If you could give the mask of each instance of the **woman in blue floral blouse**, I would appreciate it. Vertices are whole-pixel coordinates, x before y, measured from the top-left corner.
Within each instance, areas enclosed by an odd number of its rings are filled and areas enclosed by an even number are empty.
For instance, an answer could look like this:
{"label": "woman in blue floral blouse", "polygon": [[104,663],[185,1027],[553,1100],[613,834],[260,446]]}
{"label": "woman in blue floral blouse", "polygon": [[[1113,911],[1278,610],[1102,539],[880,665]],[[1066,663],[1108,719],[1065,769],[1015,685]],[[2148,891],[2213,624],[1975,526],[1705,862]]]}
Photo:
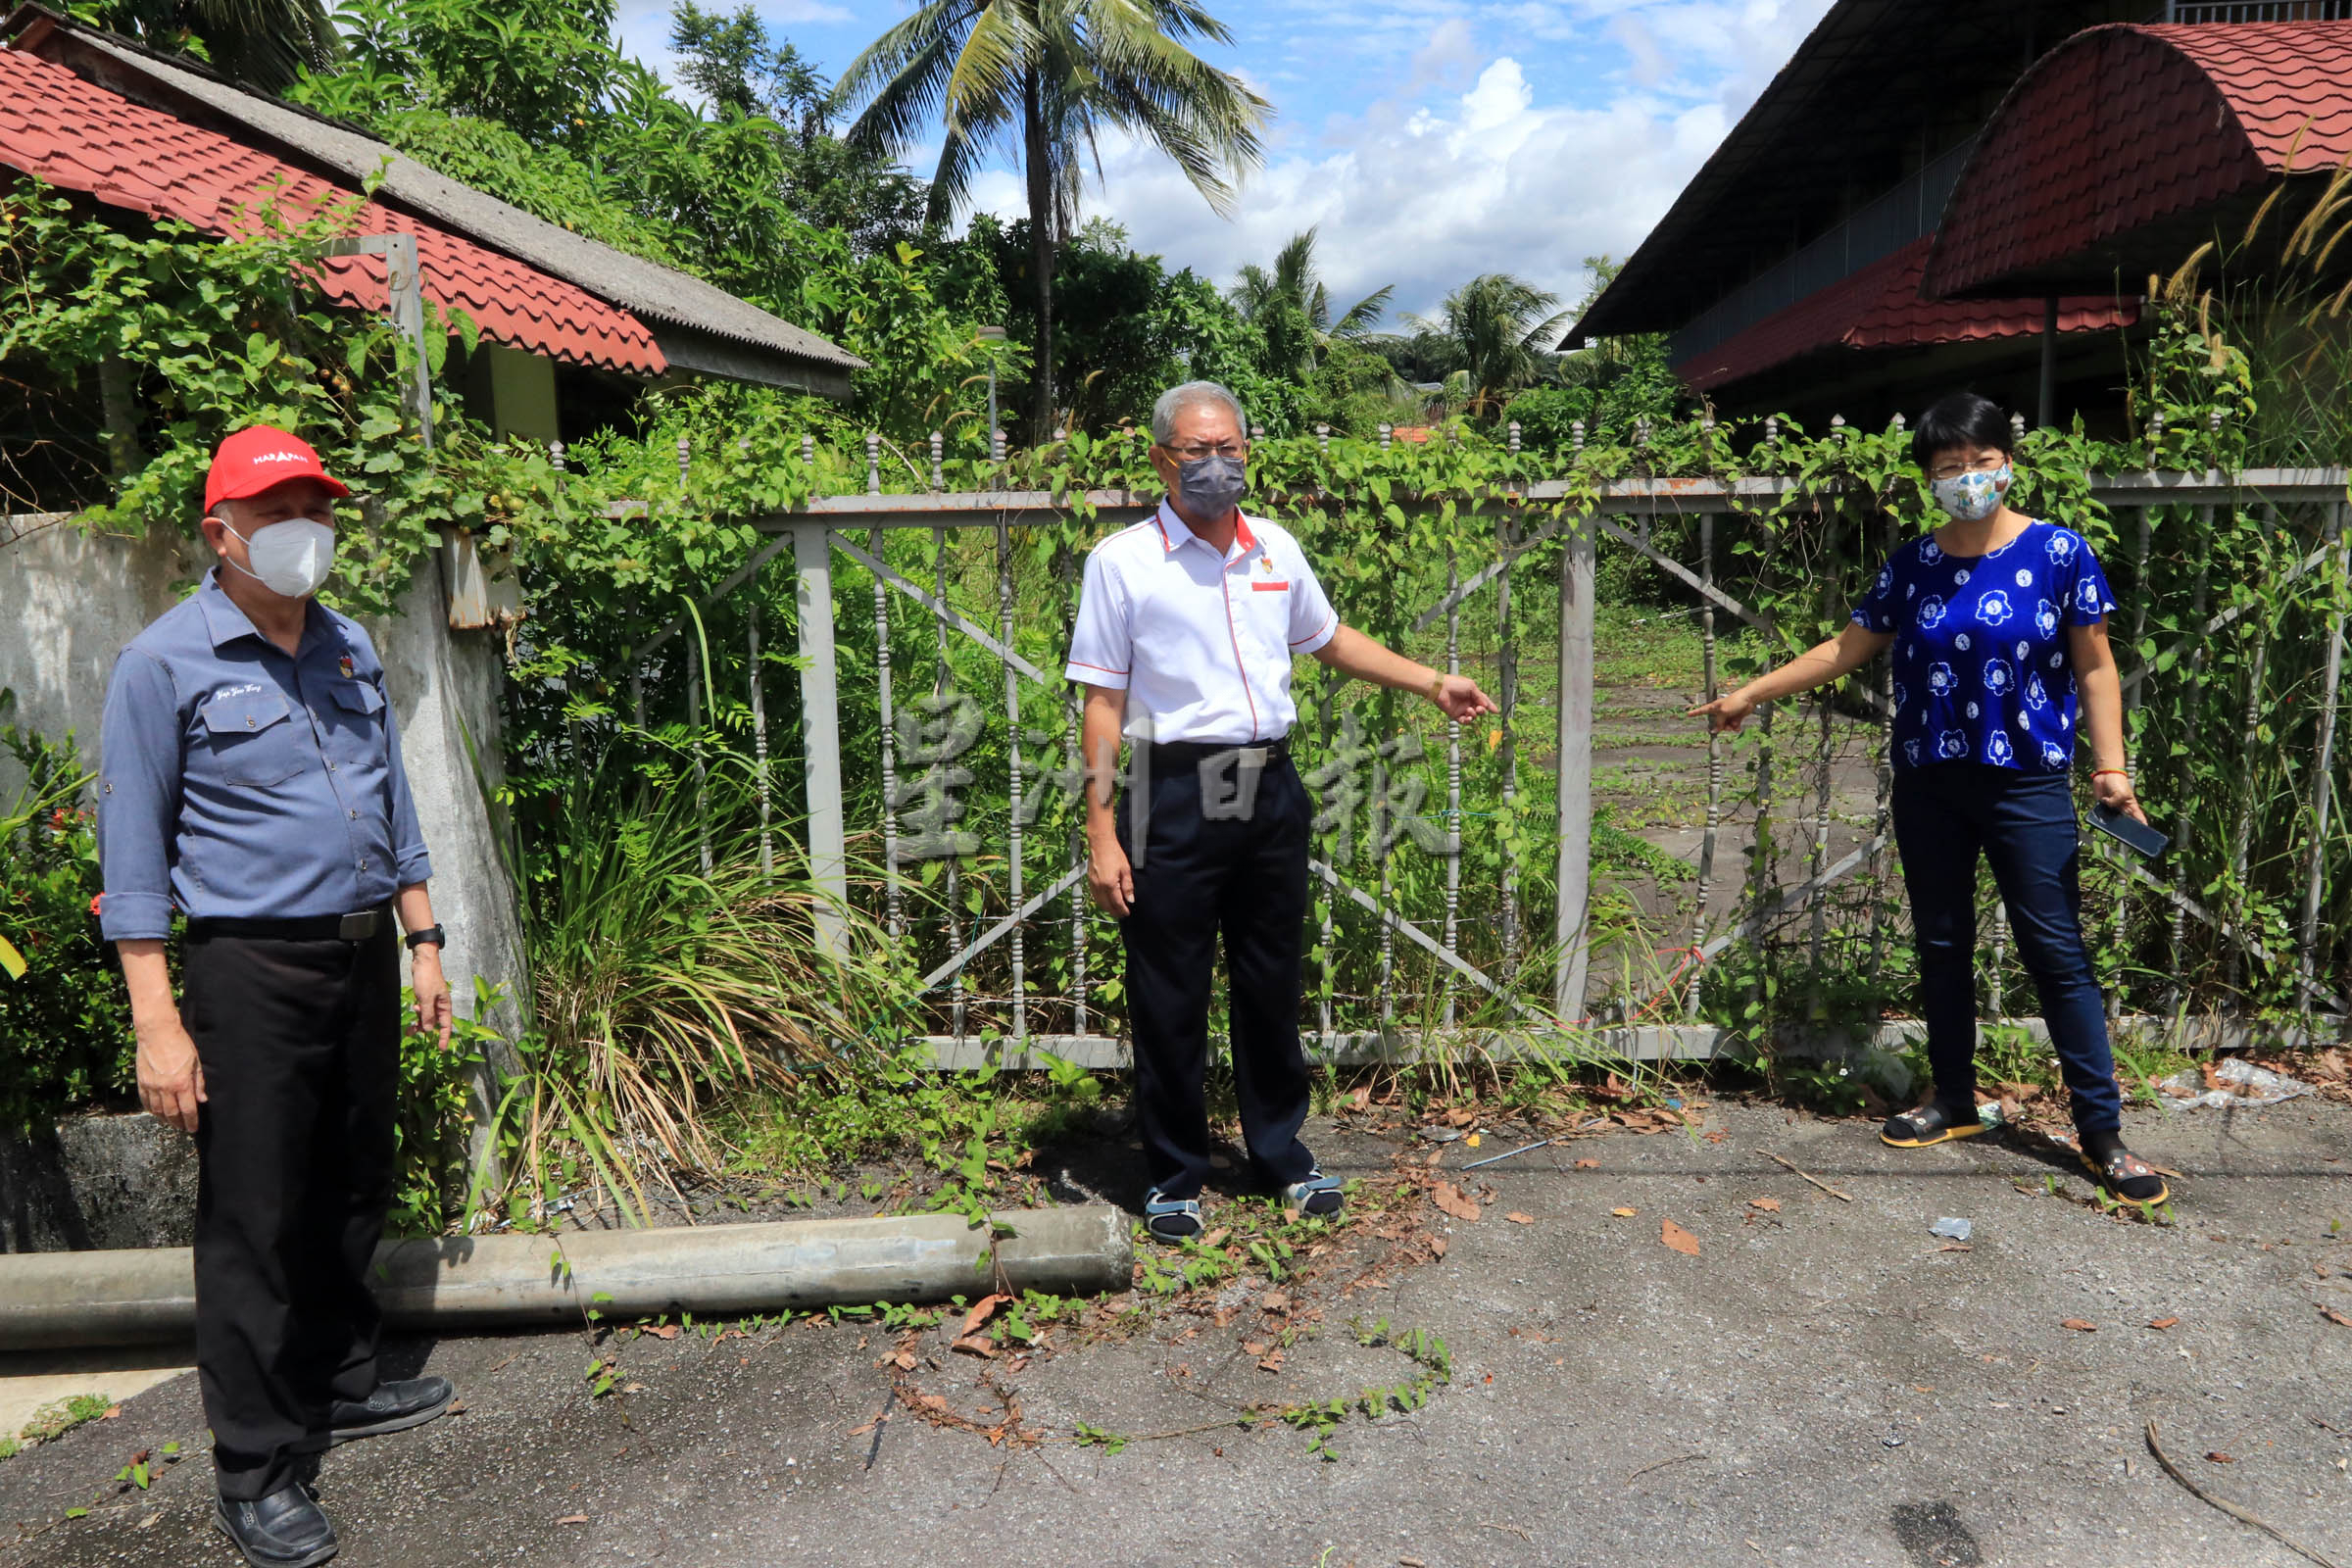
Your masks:
{"label": "woman in blue floral blouse", "polygon": [[2084,1165],[2115,1194],[2147,1204],[2169,1196],[2160,1173],[2126,1148],[2101,998],[2080,928],[2078,826],[2069,775],[2079,732],[2086,733],[2094,764],[2090,785],[2098,801],[2144,821],[2125,760],[2120,685],[2104,619],[2115,606],[2091,547],[2076,532],[2010,510],[2011,429],[1996,404],[1965,392],[1941,399],[1918,420],[1911,451],[1947,521],[1893,552],[1838,637],[1691,712],[1733,731],[1761,704],[1833,682],[1893,649],[1892,815],[1915,929],[1935,1092],[1921,1107],[1890,1117],[1881,1136],[1893,1146],[1916,1149],[1980,1132],[1975,1100],[1975,894],[1980,854],[1989,860],[2064,1072]]}

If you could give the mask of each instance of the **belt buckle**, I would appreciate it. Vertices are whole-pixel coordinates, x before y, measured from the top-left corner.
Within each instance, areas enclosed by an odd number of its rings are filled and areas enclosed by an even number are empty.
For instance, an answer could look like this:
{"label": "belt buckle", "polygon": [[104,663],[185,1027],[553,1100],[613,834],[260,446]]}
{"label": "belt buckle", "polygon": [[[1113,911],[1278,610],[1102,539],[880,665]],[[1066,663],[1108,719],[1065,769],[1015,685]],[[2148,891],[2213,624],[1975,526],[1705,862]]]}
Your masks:
{"label": "belt buckle", "polygon": [[349,942],[359,942],[368,940],[375,934],[379,918],[379,910],[370,909],[347,913],[341,916],[337,934],[338,940]]}
{"label": "belt buckle", "polygon": [[1268,762],[1271,753],[1271,747],[1260,745],[1237,748],[1237,759],[1239,766],[1249,769],[1262,769]]}

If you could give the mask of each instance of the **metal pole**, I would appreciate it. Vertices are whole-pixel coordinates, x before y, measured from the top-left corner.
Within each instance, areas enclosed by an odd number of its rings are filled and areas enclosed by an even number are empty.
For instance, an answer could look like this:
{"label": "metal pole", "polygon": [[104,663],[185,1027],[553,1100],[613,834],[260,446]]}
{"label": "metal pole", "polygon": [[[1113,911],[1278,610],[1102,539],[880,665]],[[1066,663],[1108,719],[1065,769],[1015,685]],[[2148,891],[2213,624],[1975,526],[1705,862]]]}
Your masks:
{"label": "metal pole", "polygon": [[[2245,883],[2256,799],[2260,789],[2260,773],[2254,763],[2256,742],[2262,718],[2262,694],[2266,676],[2270,630],[2267,615],[2251,615],[2253,640],[2241,729],[2240,761],[2242,795],[2232,827],[2230,844],[2231,901],[2242,929],[2247,911]],[[2261,513],[2261,546],[2257,559],[2258,580],[2270,580],[2270,552],[2277,521],[2276,507],[2264,504]],[[2236,991],[2241,977],[2243,953],[2237,944],[2226,947],[2225,991]]]}
{"label": "metal pole", "polygon": [[704,683],[703,627],[698,619],[687,642],[691,770],[695,783],[699,864],[704,875],[708,876],[713,868],[710,830],[708,773],[704,738],[703,687]]}
{"label": "metal pole", "polygon": [[[886,927],[895,948],[904,940],[903,896],[901,882],[897,806],[899,790],[896,762],[895,703],[887,583],[877,574],[872,587],[876,643],[879,737],[883,802]],[[884,530],[876,526],[868,531],[868,552],[876,562],[886,562]]]}
{"label": "metal pole", "polygon": [[2332,789],[2332,760],[2345,644],[2345,580],[2352,567],[2352,536],[2346,533],[2347,508],[2340,504],[2333,510],[2332,526],[2336,541],[2335,577],[2330,586],[2331,606],[2313,785],[2313,826],[2299,942],[2298,974],[2305,988],[2312,983],[2324,888],[2324,877]]}
{"label": "metal pole", "polygon": [[773,881],[774,865],[771,833],[771,799],[768,768],[768,736],[762,687],[761,608],[758,597],[759,585],[756,573],[750,585],[753,592],[747,622],[747,646],[749,665],[749,697],[754,735],[756,789],[759,814],[760,865],[763,879]]}
{"label": "metal pole", "polygon": [[[1458,954],[1459,862],[1461,850],[1461,723],[1448,717],[1447,728],[1446,863],[1445,869],[1445,949]],[[1459,605],[1449,605],[1446,621],[1446,667],[1449,675],[1460,672]],[[1444,1025],[1450,1030],[1455,1021],[1454,973],[1448,966],[1443,970]],[[1458,564],[1452,548],[1447,549],[1447,588],[1449,599],[1458,584]]]}
{"label": "metal pole", "polygon": [[[1072,968],[1072,1034],[1086,1037],[1089,1025],[1089,988],[1088,965],[1089,897],[1084,888],[1073,888],[1070,898],[1069,933]],[[1065,766],[1084,792],[1087,786],[1081,749],[1081,706],[1076,700],[1064,699]],[[1063,611],[1061,643],[1066,647],[1074,610],[1073,581],[1078,572],[1075,555],[1066,545],[1057,553],[1056,571]],[[1074,823],[1067,834],[1066,851],[1072,870],[1086,864],[1089,853],[1080,827]]]}
{"label": "metal pole", "polygon": [[[960,859],[951,854],[944,876],[945,892],[944,907],[948,922],[950,953],[960,952],[964,943],[961,935]],[[935,697],[944,697],[951,684],[950,649],[947,618],[935,612],[933,616],[936,644]],[[951,1009],[954,1037],[959,1049],[966,1036],[966,966],[958,966],[951,980]],[[949,605],[948,530],[934,526],[936,599],[943,609]]]}
{"label": "metal pole", "polygon": [[[1023,837],[1018,807],[1022,797],[1023,770],[1021,750],[1024,734],[1020,718],[1019,672],[1009,663],[1003,665],[1007,725],[1008,790],[1013,808],[1009,813],[1008,905],[1015,912],[1023,907]],[[996,536],[1001,640],[1008,650],[1014,646],[1014,604],[1009,530],[1002,521],[996,526]],[[1028,1011],[1025,984],[1024,923],[1016,923],[1008,935],[1014,1041],[1024,1043],[1028,1034]]]}
{"label": "metal pole", "polygon": [[1554,1006],[1563,1019],[1582,1019],[1590,956],[1589,906],[1594,605],[1597,530],[1592,517],[1576,518],[1567,529],[1561,560],[1559,593],[1559,670],[1557,843]]}
{"label": "metal pole", "polygon": [[[2148,576],[2153,508],[2137,508],[2136,551],[2132,589],[2133,608],[2132,647],[2135,663],[2144,639],[2149,603],[2152,597]],[[2108,997],[2107,1008],[2111,1026],[2122,1014],[2131,884],[2129,878],[2118,878],[2112,920],[2112,946],[2116,958],[2116,981]],[[2131,734],[2131,720],[2141,705],[2147,682],[2133,681],[2127,696],[2124,723],[2128,746]],[[2154,441],[2160,439],[2161,416],[2152,418],[2151,455]]]}
{"label": "metal pole", "polygon": [[[1708,735],[1706,816],[1698,858],[1691,944],[1694,954],[1706,941],[1709,897],[1720,831],[1723,776],[1723,736],[1710,725]],[[1713,599],[1701,594],[1700,607],[1703,699],[1712,703],[1719,691],[1717,631]],[[1699,516],[1700,575],[1705,588],[1713,588],[1715,561],[1714,536],[1716,514],[1707,511]],[[1700,1006],[1701,965],[1693,957],[1685,1007],[1687,1015],[1695,1018]]]}
{"label": "metal pole", "polygon": [[[2192,545],[2198,556],[2189,625],[2193,644],[2188,655],[2180,750],[2184,768],[2192,764],[2200,727],[2202,685],[2209,644],[2203,627],[2208,615],[2211,553],[2215,507],[2207,505],[2196,508],[2198,525]],[[2183,899],[2195,896],[2195,890],[2188,864],[2189,837],[2194,819],[2190,793],[2183,787],[2173,824],[2171,858],[2174,869],[2176,890]],[[2175,962],[2167,998],[2168,1010],[2178,1007],[2183,993],[2181,978],[2187,967],[2182,948],[2185,940],[2185,904],[2177,898],[2172,908],[2169,951]]]}
{"label": "metal pole", "polygon": [[2044,305],[2039,362],[2037,426],[2049,429],[2057,424],[2056,400],[2056,375],[2059,318],[2059,301],[2054,295],[2045,299]]}
{"label": "metal pole", "polygon": [[[1517,655],[1513,638],[1510,566],[1506,564],[1496,581],[1496,663],[1499,741],[1496,752],[1503,818],[1515,822],[1514,808],[1516,800],[1514,720],[1518,692]],[[1500,936],[1504,972],[1515,976],[1519,947],[1518,867],[1515,855],[1504,855],[1501,869]],[[1507,564],[1511,560],[1516,531],[1507,517],[1497,525],[1497,546]]]}
{"label": "metal pole", "polygon": [[808,841],[808,874],[821,898],[811,911],[819,950],[835,957],[845,951],[846,929],[842,911],[847,906],[846,842],[840,762],[831,557],[826,526],[821,518],[791,523],[797,572],[796,595],[801,680],[803,740]]}

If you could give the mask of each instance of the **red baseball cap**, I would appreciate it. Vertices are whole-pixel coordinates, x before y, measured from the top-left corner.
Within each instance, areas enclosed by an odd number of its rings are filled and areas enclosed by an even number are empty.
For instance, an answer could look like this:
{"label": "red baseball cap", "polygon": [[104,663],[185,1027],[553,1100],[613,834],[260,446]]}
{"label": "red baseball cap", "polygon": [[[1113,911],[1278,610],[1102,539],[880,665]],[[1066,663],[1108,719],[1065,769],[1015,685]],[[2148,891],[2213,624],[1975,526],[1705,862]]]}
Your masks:
{"label": "red baseball cap", "polygon": [[218,448],[208,475],[204,505],[208,514],[223,500],[237,500],[252,497],[290,479],[309,478],[321,482],[337,499],[351,495],[348,486],[326,473],[316,451],[298,437],[269,425],[254,425],[226,437]]}

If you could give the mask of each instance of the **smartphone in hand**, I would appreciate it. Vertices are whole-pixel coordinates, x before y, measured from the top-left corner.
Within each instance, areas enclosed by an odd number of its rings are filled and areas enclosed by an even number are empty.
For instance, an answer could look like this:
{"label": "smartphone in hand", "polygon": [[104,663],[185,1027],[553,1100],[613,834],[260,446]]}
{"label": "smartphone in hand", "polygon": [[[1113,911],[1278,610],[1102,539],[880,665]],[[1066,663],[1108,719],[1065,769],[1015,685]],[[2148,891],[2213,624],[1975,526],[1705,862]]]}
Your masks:
{"label": "smartphone in hand", "polygon": [[2088,817],[2093,826],[2141,856],[2152,859],[2162,855],[2169,845],[2169,836],[2107,805],[2099,804],[2092,808]]}

